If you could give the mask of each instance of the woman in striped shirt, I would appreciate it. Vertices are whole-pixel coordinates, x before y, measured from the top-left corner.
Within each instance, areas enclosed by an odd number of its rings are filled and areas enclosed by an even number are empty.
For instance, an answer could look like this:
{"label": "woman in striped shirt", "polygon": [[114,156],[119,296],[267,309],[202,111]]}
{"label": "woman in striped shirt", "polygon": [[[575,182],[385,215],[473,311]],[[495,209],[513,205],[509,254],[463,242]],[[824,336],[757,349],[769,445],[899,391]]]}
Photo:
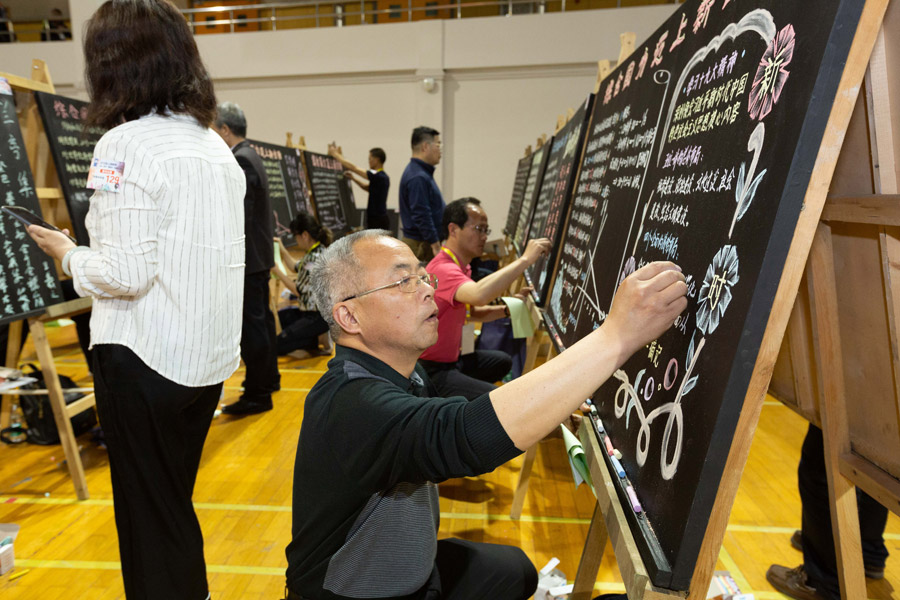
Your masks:
{"label": "woman in striped shirt", "polygon": [[296,280],[292,280],[278,268],[273,269],[275,273],[290,292],[298,298],[298,306],[280,310],[279,314],[282,330],[277,339],[278,355],[290,354],[302,358],[318,353],[318,338],[329,330],[327,324],[316,309],[310,277],[311,266],[333,239],[331,231],[326,227],[320,225],[313,216],[305,212],[301,212],[291,221],[290,228],[299,248],[306,254],[296,263],[278,238],[284,263],[296,273]]}
{"label": "woman in striped shirt", "polygon": [[244,174],[221,137],[209,128],[217,112],[213,88],[183,15],[167,0],[109,0],[88,20],[84,35],[86,76],[91,97],[87,122],[109,129],[95,147],[87,188],[95,189],[85,224],[91,238],[91,247],[74,246],[63,234],[33,226],[28,231],[46,252],[60,260],[80,296],[92,296],[91,338],[97,408],[107,442],[125,594],[128,599],[208,599],[202,533],[191,500],[204,442],[225,380],[238,367],[244,271]]}

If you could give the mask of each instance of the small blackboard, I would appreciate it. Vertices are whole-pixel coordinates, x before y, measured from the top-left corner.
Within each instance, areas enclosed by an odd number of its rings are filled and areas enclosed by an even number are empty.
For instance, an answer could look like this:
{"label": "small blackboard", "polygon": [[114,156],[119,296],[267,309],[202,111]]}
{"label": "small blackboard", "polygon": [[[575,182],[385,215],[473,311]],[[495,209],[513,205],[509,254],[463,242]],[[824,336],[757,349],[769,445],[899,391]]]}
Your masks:
{"label": "small blackboard", "polygon": [[297,244],[289,228],[292,219],[301,211],[313,214],[310,203],[305,169],[299,149],[276,145],[254,140],[246,140],[261,158],[267,174],[269,198],[275,219],[275,235],[281,238],[285,246],[290,247]]}
{"label": "small blackboard", "polygon": [[353,204],[352,193],[349,189],[349,182],[343,174],[343,167],[338,160],[327,155],[306,151],[304,153],[311,191],[317,218],[320,224],[329,228],[336,237],[350,233],[350,224],[346,210],[348,206]]}
{"label": "small blackboard", "polygon": [[[0,212],[0,325],[43,313],[46,307],[59,303],[63,300],[54,263],[27,234],[24,224],[4,212]],[[0,205],[17,205],[40,215],[41,211],[12,95],[0,94],[0,135],[4,141],[0,146]]]}
{"label": "small blackboard", "polygon": [[525,278],[532,287],[532,297],[538,306],[544,306],[549,290],[551,269],[555,262],[562,231],[562,224],[567,212],[571,198],[571,191],[582,152],[587,118],[590,114],[594,97],[590,95],[561,130],[554,137],[526,242],[531,239],[544,237],[550,239],[552,245],[549,253],[541,257],[525,271]]}
{"label": "small blackboard", "polygon": [[[681,266],[689,284],[688,307],[671,328],[628,360],[593,397],[605,429],[622,458],[627,480],[618,479],[618,494],[653,584],[675,590],[688,589],[791,243],[864,1],[860,0],[820,0],[812,11],[808,2],[776,0],[688,1],[605,79],[596,98],[546,315],[562,346],[570,345],[604,323],[621,279],[650,261],[670,260]],[[632,484],[643,510],[638,516],[625,492],[626,482]]]}
{"label": "small blackboard", "polygon": [[531,155],[527,155],[518,161],[510,205],[505,226],[502,232],[510,236],[514,234],[525,193],[525,190],[531,166]]}
{"label": "small blackboard", "polygon": [[84,223],[93,191],[85,187],[87,181],[94,148],[106,130],[98,127],[85,127],[83,123],[86,116],[88,103],[80,100],[42,92],[33,92],[39,110],[69,214],[74,236],[80,245],[90,245],[90,239]]}
{"label": "small blackboard", "polygon": [[534,209],[540,189],[544,171],[550,153],[548,146],[552,145],[552,139],[534,152],[531,157],[531,164],[524,193],[523,200],[517,221],[515,231],[511,233],[514,246],[519,255],[524,251]]}

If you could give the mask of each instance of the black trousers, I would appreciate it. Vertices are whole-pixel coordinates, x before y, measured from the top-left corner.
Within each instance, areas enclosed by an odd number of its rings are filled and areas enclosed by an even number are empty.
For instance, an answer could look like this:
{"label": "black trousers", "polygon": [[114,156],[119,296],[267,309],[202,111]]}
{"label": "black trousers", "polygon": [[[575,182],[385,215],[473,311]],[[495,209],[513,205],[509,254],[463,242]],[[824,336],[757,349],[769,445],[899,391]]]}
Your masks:
{"label": "black trousers", "polygon": [[[537,573],[532,563],[521,549],[512,546],[475,542],[454,538],[437,541],[437,554],[434,569],[428,582],[417,593],[396,600],[526,600],[533,595],[537,587]],[[308,600],[288,590],[286,600]]]}
{"label": "black trousers", "polygon": [[125,592],[128,600],[204,600],[208,595],[202,533],[191,500],[204,442],[222,390],[222,384],[196,388],[177,385],[151,369],[127,347],[113,344],[94,346],[94,380],[97,408],[108,449],[115,515]]}
{"label": "black trousers", "polygon": [[512,358],[504,352],[496,350],[476,350],[475,352],[461,356],[457,363],[444,363],[422,360],[420,362],[439,393],[442,397],[457,396],[463,396],[470,400],[496,389],[495,382],[501,379],[511,370]]}
{"label": "black trousers", "polygon": [[283,331],[277,337],[277,355],[284,355],[296,350],[315,350],[318,346],[318,337],[328,331],[328,325],[317,311],[302,311],[298,308],[287,308],[279,311],[279,317]]}
{"label": "black trousers", "polygon": [[245,274],[241,347],[240,352],[246,368],[243,396],[252,399],[265,399],[280,388],[280,374],[278,370],[276,346],[276,338],[274,316],[269,307],[269,271]]}
{"label": "black trousers", "polygon": [[378,229],[391,230],[389,216],[386,214],[379,216],[372,216],[367,213],[366,220],[366,229]]}
{"label": "black trousers", "polygon": [[[804,565],[812,586],[825,597],[836,600],[840,600],[840,593],[829,501],[822,429],[810,424],[807,435],[803,443],[798,471],[798,481],[802,507],[802,540]],[[888,514],[887,509],[857,487],[857,498],[864,565],[883,568],[888,554],[883,537]]]}

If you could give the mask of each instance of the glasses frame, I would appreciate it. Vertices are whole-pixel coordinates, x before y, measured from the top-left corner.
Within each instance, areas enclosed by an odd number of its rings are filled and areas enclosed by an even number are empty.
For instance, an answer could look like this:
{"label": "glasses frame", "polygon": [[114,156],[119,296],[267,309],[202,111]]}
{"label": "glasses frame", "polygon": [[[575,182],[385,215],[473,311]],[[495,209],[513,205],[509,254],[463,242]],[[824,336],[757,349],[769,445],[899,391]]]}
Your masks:
{"label": "glasses frame", "polygon": [[374,288],[345,298],[340,302],[345,302],[354,299],[382,290],[394,287],[399,287],[405,284],[409,279],[416,279],[416,285],[414,289],[408,292],[401,289],[403,293],[416,293],[420,284],[425,284],[430,286],[435,291],[438,285],[438,279],[436,275],[430,274],[424,275],[410,275],[405,277],[398,281]]}
{"label": "glasses frame", "polygon": [[486,236],[490,236],[492,230],[489,226],[483,225],[485,226],[479,225],[474,225],[470,227],[478,233]]}

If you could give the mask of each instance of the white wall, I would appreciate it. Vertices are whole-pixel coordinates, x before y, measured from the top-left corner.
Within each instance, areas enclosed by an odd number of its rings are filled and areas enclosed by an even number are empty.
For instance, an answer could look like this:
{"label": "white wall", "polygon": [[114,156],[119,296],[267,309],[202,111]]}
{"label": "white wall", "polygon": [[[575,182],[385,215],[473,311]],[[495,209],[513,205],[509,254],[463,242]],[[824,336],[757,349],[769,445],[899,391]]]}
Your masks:
{"label": "white wall", "polygon": [[[435,174],[447,200],[470,194],[486,202],[489,219],[496,230],[504,224],[517,160],[541,133],[552,134],[558,115],[578,106],[594,86],[597,59],[617,59],[621,31],[635,31],[639,45],[678,7],[674,4],[644,7],[501,17],[198,36],[198,46],[216,84],[218,99],[239,102],[248,116],[249,136],[274,143],[284,143],[286,131],[305,136],[309,148],[324,153],[328,141],[337,140],[347,157],[364,167],[368,148],[381,145],[388,153],[387,170],[393,179],[388,205],[396,207],[398,181],[409,156],[409,138],[412,128],[423,123],[441,130],[445,144],[444,157]],[[10,44],[0,46],[0,71],[27,74],[33,57],[46,60],[59,93],[85,98],[80,47],[81,25],[98,5],[100,0],[70,0],[75,41],[70,42]],[[432,76],[438,84],[430,94],[424,90],[421,81]],[[364,193],[357,193],[357,203],[364,203]]]}

